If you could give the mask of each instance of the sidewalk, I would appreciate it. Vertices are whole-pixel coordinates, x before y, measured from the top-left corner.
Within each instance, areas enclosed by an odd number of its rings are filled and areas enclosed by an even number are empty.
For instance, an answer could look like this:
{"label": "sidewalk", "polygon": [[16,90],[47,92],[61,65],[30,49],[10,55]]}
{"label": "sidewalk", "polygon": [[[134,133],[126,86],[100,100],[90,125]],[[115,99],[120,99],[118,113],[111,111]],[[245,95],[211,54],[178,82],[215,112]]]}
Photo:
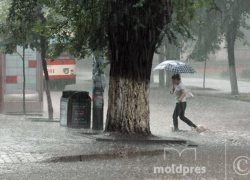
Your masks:
{"label": "sidewalk", "polygon": [[[95,159],[102,158],[106,156],[110,158],[113,156],[114,158],[124,154],[131,155],[135,155],[146,154],[151,152],[154,154],[161,153],[162,155],[163,147],[168,143],[156,143],[152,141],[152,143],[135,142],[131,143],[122,141],[112,141],[105,136],[101,134],[94,136],[96,134],[86,133],[88,130],[78,129],[73,129],[60,126],[58,121],[52,122],[37,122],[29,120],[27,117],[0,115],[0,164],[11,163],[28,163],[43,162],[71,161],[73,160],[78,161],[83,160],[78,158],[90,158]],[[178,139],[171,138],[166,139],[167,140],[175,141]],[[95,139],[99,137],[99,141]]]}
{"label": "sidewalk", "polygon": [[[132,157],[143,156],[162,155],[165,147],[187,147],[190,145],[195,148],[198,142],[199,145],[217,146],[223,145],[226,139],[229,139],[229,144],[236,145],[250,145],[250,138],[249,133],[245,134],[243,133],[239,136],[231,131],[225,132],[216,131],[199,134],[195,132],[185,130],[183,133],[172,133],[164,128],[160,128],[162,123],[155,124],[153,121],[151,126],[153,130],[152,133],[157,135],[157,137],[153,136],[147,139],[130,137],[121,138],[117,136],[117,139],[115,139],[107,133],[99,132],[95,132],[90,130],[78,129],[73,129],[60,126],[58,120],[51,122],[36,121],[24,116],[9,116],[0,114],[0,164],[18,164],[27,163],[50,162],[67,162],[86,161],[98,159],[100,160],[107,159],[114,159],[125,156]],[[154,130],[155,128],[158,129],[158,133]],[[154,127],[156,125],[159,127]]]}
{"label": "sidewalk", "polygon": [[[93,133],[89,133],[81,129],[73,129],[60,126],[58,120],[60,108],[59,102],[62,92],[52,92],[54,110],[54,114],[56,122],[51,122],[33,121],[24,116],[8,116],[0,114],[0,180],[39,180],[100,179],[163,179],[167,177],[178,179],[184,178],[173,174],[154,174],[154,166],[166,167],[166,162],[163,155],[165,148],[177,147],[180,151],[189,148],[186,144],[182,145],[175,145],[156,143],[129,142],[108,140],[102,141],[96,141],[96,138],[102,138],[105,136]],[[207,89],[206,93],[201,89],[196,87],[191,87],[195,97],[188,100],[188,105],[186,113],[187,117],[198,125],[205,125],[211,130],[205,133],[198,134],[190,129],[186,124],[180,121],[179,126],[183,133],[172,133],[170,126],[173,122],[172,117],[175,103],[174,98],[167,90],[158,88],[158,84],[154,84],[150,90],[150,127],[153,134],[163,139],[172,140],[176,139],[189,140],[198,144],[197,151],[197,161],[193,159],[194,155],[187,151],[179,159],[179,154],[175,152],[171,152],[167,155],[167,159],[170,164],[182,164],[190,166],[207,166],[207,174],[198,176],[190,174],[187,178],[192,179],[201,179],[205,177],[208,179],[224,179],[225,167],[228,167],[228,177],[235,179],[250,180],[249,176],[240,177],[235,175],[233,167],[234,160],[239,156],[249,156],[250,140],[249,125],[250,127],[249,115],[250,103],[241,101],[233,101],[227,98],[220,99],[215,96],[222,92]],[[66,88],[70,90],[82,90],[91,92],[92,83],[91,78],[91,73],[84,73],[77,76],[77,84]],[[104,110],[104,123],[106,115],[108,100],[108,89],[106,89],[104,96],[105,103]],[[227,145],[227,162],[225,165],[225,149]],[[44,119],[47,115],[46,110],[46,103],[44,103],[45,110]],[[193,84],[186,84],[189,86],[193,86]]]}
{"label": "sidewalk", "polygon": [[[80,134],[83,130],[61,127],[58,122],[34,122],[23,116],[10,116],[0,115],[0,163],[10,163],[33,162],[48,160],[54,157],[61,157],[93,154],[121,152],[152,150],[162,149],[164,145],[158,144],[133,143],[98,141],[85,135]],[[223,144],[224,140],[228,139],[233,143],[243,144],[250,139],[250,134],[248,129],[249,125],[249,112],[250,104],[245,102],[233,102],[227,98],[225,93],[221,93],[220,91],[212,90],[203,91],[203,89],[195,87],[191,87],[192,92],[195,94],[195,98],[189,100],[187,116],[197,124],[206,125],[212,131],[208,133],[199,135],[194,132],[190,131],[188,126],[180,121],[180,128],[187,132],[175,134],[171,132],[170,126],[172,123],[172,114],[174,106],[174,98],[168,91],[159,89],[157,84],[152,84],[150,94],[150,106],[151,132],[156,135],[165,139],[169,139],[178,138],[184,140],[190,140],[199,144],[213,144],[211,145]],[[90,92],[92,85],[88,75],[84,75],[78,77],[78,84],[66,88],[70,89],[81,90],[86,90]],[[55,119],[59,117],[60,104],[59,104],[61,92],[52,92]],[[108,89],[106,89],[104,97],[105,98],[104,117],[106,117],[108,95]],[[218,98],[208,98],[202,96],[215,97],[215,96],[226,97],[218,101]],[[45,110],[45,117],[47,115]]]}
{"label": "sidewalk", "polygon": [[[166,177],[172,178],[177,180],[182,178],[189,179],[224,179],[225,167],[227,166],[228,176],[236,179],[249,180],[249,176],[238,176],[233,169],[233,165],[236,158],[242,155],[249,156],[250,140],[244,140],[244,146],[238,144],[237,139],[231,139],[233,135],[214,132],[203,134],[198,134],[190,131],[182,133],[168,133],[167,136],[184,137],[191,139],[198,136],[207,139],[212,139],[213,143],[209,141],[196,147],[188,147],[184,145],[148,144],[135,142],[131,143],[125,142],[100,142],[88,137],[88,132],[81,135],[82,132],[87,132],[80,129],[72,129],[59,126],[58,122],[36,122],[29,120],[24,117],[0,115],[0,177],[4,180],[61,180],[104,179],[163,179]],[[154,167],[165,167],[179,164],[189,167],[206,167],[206,174],[195,174],[190,173],[184,176],[182,174],[170,173],[155,173]],[[196,148],[197,154],[192,151],[184,151],[190,149]],[[225,156],[225,143],[227,143],[227,156]],[[175,150],[183,151],[184,153],[180,155]],[[227,164],[225,164],[225,158],[227,158]],[[104,137],[97,134],[97,137]],[[241,136],[238,140],[243,140]],[[161,126],[158,124],[159,131]],[[225,140],[221,142],[217,141]]]}
{"label": "sidewalk", "polygon": [[[106,179],[163,179],[166,177],[173,179],[180,179],[184,177],[187,179],[224,179],[225,171],[224,171],[227,166],[227,175],[234,179],[249,180],[250,176],[237,176],[233,167],[236,158],[243,156],[250,157],[249,150],[250,146],[249,119],[249,113],[250,103],[214,98],[196,97],[189,100],[187,115],[198,124],[207,125],[210,130],[209,132],[198,134],[194,131],[190,131],[188,126],[180,121],[180,129],[185,131],[181,133],[172,133],[169,126],[172,122],[171,114],[173,109],[174,97],[164,90],[157,88],[152,88],[150,95],[150,106],[151,130],[153,134],[164,139],[172,139],[176,138],[184,140],[191,140],[198,144],[198,147],[188,147],[185,145],[176,145],[153,143],[128,142],[98,141],[83,130],[61,127],[58,122],[52,122],[32,121],[23,116],[8,116],[0,114],[0,180],[59,180]],[[186,176],[175,174],[157,173],[153,172],[155,167],[165,167],[174,164],[182,164],[189,167],[206,167],[207,171],[206,174],[189,174]],[[197,150],[197,161],[194,157],[193,151],[186,151],[180,156],[175,150],[176,148],[180,152],[188,148]],[[105,137],[97,134],[96,137]],[[227,163],[224,162],[227,157]],[[94,137],[96,133],[92,133]]]}

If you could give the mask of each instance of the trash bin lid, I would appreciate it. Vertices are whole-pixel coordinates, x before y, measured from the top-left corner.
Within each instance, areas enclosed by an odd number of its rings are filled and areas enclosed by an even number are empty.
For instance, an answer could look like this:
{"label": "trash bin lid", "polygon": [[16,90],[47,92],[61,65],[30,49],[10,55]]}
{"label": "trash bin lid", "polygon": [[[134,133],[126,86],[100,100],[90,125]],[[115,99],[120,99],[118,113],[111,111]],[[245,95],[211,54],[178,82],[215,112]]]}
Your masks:
{"label": "trash bin lid", "polygon": [[62,96],[62,98],[67,98],[65,99],[71,98],[75,99],[79,98],[84,99],[90,99],[89,94],[89,92],[85,91],[79,91],[69,90],[67,91],[63,91]]}
{"label": "trash bin lid", "polygon": [[86,99],[84,100],[88,99],[92,99],[89,97],[89,92],[84,91],[80,91],[78,92],[77,92],[71,95],[70,99],[75,99],[79,100]]}
{"label": "trash bin lid", "polygon": [[69,91],[63,91],[62,94],[62,98],[68,98],[72,95],[78,91],[69,90],[71,91],[67,90]]}

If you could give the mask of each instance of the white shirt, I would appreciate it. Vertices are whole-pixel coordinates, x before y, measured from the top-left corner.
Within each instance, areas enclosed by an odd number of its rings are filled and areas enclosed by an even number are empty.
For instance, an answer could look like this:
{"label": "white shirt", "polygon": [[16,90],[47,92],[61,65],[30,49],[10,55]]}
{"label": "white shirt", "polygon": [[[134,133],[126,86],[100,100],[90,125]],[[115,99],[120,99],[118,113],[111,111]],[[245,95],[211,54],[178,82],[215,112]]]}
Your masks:
{"label": "white shirt", "polygon": [[[174,93],[176,97],[175,100],[176,103],[178,103],[180,98],[182,94],[181,90],[183,89],[184,91],[186,88],[184,84],[180,82],[178,85],[175,85],[175,89]],[[186,95],[182,100],[182,102],[186,102]]]}

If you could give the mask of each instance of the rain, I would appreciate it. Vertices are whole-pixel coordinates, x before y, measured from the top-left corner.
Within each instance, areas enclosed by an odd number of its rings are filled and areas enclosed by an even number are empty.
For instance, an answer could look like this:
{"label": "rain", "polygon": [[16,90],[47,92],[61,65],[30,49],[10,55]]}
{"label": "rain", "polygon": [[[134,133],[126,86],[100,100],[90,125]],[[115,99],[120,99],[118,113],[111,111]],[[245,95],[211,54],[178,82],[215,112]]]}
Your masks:
{"label": "rain", "polygon": [[190,180],[250,180],[250,175],[250,54],[250,0],[138,0],[134,1],[114,0],[0,0],[0,7],[0,172],[0,180],[93,180],[99,179]]}

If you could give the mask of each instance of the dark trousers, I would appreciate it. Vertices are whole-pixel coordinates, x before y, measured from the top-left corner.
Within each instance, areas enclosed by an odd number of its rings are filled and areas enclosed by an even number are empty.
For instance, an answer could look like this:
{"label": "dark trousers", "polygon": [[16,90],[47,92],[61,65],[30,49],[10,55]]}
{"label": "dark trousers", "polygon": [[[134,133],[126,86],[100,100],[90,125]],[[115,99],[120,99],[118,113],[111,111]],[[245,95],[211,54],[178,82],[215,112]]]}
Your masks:
{"label": "dark trousers", "polygon": [[173,115],[173,121],[175,129],[179,128],[178,127],[178,117],[179,115],[180,119],[190,126],[192,127],[196,127],[194,128],[198,127],[189,120],[189,119],[185,117],[185,112],[187,104],[186,102],[181,102],[183,103],[176,103],[176,105]]}

